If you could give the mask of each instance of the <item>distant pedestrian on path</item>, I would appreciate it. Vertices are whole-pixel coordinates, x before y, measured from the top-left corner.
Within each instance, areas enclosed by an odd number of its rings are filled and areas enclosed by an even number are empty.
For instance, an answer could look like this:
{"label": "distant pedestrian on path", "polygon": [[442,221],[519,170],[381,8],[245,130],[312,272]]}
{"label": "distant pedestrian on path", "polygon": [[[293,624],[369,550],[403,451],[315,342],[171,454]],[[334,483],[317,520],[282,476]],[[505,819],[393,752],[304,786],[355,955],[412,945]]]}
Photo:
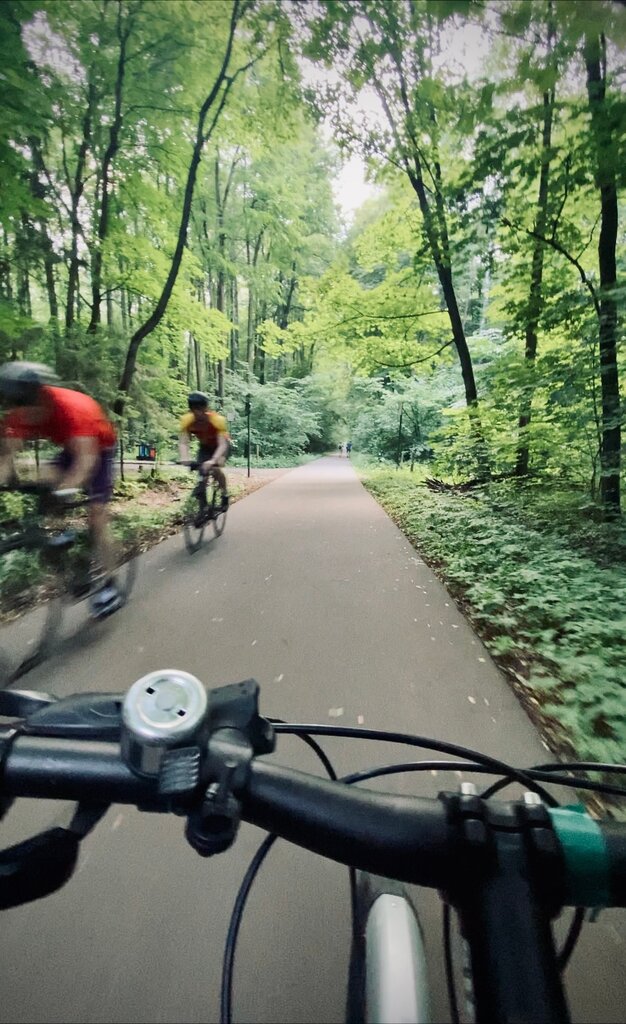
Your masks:
{"label": "distant pedestrian on path", "polygon": [[350,441],[346,443],[346,449],[347,457],[350,458],[351,454],[352,446],[352,442]]}

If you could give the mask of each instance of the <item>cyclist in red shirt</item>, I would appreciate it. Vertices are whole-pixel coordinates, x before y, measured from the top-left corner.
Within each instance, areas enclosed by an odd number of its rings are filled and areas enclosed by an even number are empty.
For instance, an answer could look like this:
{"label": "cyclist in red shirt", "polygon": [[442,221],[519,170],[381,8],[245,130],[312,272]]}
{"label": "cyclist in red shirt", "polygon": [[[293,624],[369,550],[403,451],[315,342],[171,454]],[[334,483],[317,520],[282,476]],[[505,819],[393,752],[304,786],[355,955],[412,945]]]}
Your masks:
{"label": "cyclist in red shirt", "polygon": [[89,524],[97,554],[105,573],[105,583],[93,601],[95,612],[113,611],[121,602],[112,575],[112,555],[107,502],[111,499],[113,483],[113,459],[117,434],[101,407],[90,397],[79,392],[51,385],[52,372],[38,363],[10,362],[0,366],[0,399],[9,410],[0,424],[0,484],[9,482],[14,475],[13,457],[21,448],[25,440],[46,439],[62,448],[49,470],[48,479],[60,499],[79,488],[85,489],[89,497]]}

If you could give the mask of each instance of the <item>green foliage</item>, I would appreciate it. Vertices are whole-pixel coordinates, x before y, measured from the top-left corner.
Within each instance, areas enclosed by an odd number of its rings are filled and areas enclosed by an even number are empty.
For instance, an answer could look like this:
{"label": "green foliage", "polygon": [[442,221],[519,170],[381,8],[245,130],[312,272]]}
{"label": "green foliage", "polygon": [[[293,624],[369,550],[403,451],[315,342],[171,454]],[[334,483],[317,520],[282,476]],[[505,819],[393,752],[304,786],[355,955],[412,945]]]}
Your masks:
{"label": "green foliage", "polygon": [[403,457],[421,461],[432,456],[431,438],[440,421],[439,408],[440,392],[418,380],[399,378],[392,387],[379,380],[358,380],[354,382],[350,396],[351,414],[348,432],[355,447],[359,452],[367,453],[391,460],[397,459],[400,453]]}
{"label": "green foliage", "polygon": [[[564,738],[583,759],[621,760],[626,739],[626,663],[623,639],[625,623],[620,611],[626,599],[626,532],[621,525],[604,526],[596,538],[593,517],[585,503],[576,510],[568,493],[504,485],[473,491],[464,497],[434,494],[422,485],[415,485],[408,474],[374,469],[367,474],[366,484],[428,560],[437,567],[455,595],[461,596],[487,646],[509,666],[530,666],[530,684],[545,712],[558,722]],[[607,563],[610,548],[613,562]]]}
{"label": "green foliage", "polygon": [[310,397],[299,381],[286,379],[279,382],[260,385],[255,381],[246,382],[244,378],[232,374],[229,383],[229,401],[233,403],[235,415],[230,420],[231,435],[236,445],[236,450],[241,453],[245,452],[247,441],[247,424],[243,409],[246,395],[251,394],[251,446],[262,458],[280,455],[292,456],[303,452],[309,444],[310,439],[318,434],[320,423],[319,416]]}
{"label": "green foliage", "polygon": [[12,551],[0,557],[0,610],[6,610],[17,607],[21,595],[40,584],[44,578],[45,574],[38,557],[27,551]]}

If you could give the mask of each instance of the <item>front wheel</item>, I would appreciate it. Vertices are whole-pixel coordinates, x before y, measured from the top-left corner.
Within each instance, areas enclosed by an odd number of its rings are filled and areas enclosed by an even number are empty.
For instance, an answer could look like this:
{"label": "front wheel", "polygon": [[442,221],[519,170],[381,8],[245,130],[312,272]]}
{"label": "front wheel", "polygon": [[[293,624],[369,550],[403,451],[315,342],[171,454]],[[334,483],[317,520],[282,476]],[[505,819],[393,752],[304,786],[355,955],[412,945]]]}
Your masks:
{"label": "front wheel", "polygon": [[210,508],[210,516],[215,536],[219,537],[223,533],[226,523],[227,510],[228,506],[224,507],[222,501],[222,492],[215,483],[212,489]]}
{"label": "front wheel", "polygon": [[65,608],[72,598],[72,586],[74,577],[76,560],[75,547],[78,535],[72,530],[66,530],[49,538],[44,536],[39,555],[41,564],[45,572],[50,574],[53,578],[51,595],[41,610],[41,624],[37,640],[28,656],[24,658],[12,672],[8,682],[13,683],[25,675],[48,658],[54,649],[61,630]]}
{"label": "front wheel", "polygon": [[357,871],[353,893],[353,932],[350,962],[346,1018],[347,1024],[396,1024],[400,1021],[410,1024],[427,1024],[431,1019],[425,952],[420,925],[405,888],[393,881]]}
{"label": "front wheel", "polygon": [[194,553],[198,551],[202,543],[207,520],[206,499],[200,489],[201,484],[197,484],[187,496],[184,503],[182,512],[183,530],[185,545],[189,553]]}

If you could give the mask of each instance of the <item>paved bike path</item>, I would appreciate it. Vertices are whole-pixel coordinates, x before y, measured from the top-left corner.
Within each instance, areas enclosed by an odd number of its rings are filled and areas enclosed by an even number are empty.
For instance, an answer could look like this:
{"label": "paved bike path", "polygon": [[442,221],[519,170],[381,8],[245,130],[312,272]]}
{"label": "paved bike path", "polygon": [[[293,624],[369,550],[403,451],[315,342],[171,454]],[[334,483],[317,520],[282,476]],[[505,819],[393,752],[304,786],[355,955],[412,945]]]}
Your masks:
{"label": "paved bike path", "polygon": [[[292,471],[232,507],[224,536],[190,558],[177,535],[142,556],[137,587],[129,607],[106,623],[80,630],[80,612],[68,626],[69,637],[59,654],[20,683],[63,695],[80,690],[123,690],[141,674],[172,665],[196,673],[209,687],[254,676],[261,684],[263,713],[285,719],[400,729],[469,745],[520,765],[546,759],[545,748],[520,706],[450,597],[388,517],[362,487],[348,460],[329,457]],[[85,844],[78,872],[64,890],[45,901],[3,914],[0,964],[0,1021],[217,1021],[222,943],[236,890],[262,833],[245,825],[234,849],[214,860],[202,861],[184,842],[181,821],[115,806]],[[349,931],[346,871],[279,842],[252,891],[241,935],[235,986],[235,1021],[338,1021],[342,1019]],[[621,915],[611,911],[587,930],[568,972],[574,1019],[622,1021],[626,994]],[[326,744],[341,772],[415,756],[404,748],[344,741]],[[441,967],[438,902],[434,894],[419,894],[433,977],[435,1019],[447,1019]],[[20,803],[2,824],[6,845],[52,817],[52,806]],[[379,788],[429,794],[458,784],[458,777],[446,775],[385,779]],[[312,753],[294,739],[280,739],[277,760],[315,771]],[[6,646],[25,641],[32,619],[27,618],[4,634]]]}

